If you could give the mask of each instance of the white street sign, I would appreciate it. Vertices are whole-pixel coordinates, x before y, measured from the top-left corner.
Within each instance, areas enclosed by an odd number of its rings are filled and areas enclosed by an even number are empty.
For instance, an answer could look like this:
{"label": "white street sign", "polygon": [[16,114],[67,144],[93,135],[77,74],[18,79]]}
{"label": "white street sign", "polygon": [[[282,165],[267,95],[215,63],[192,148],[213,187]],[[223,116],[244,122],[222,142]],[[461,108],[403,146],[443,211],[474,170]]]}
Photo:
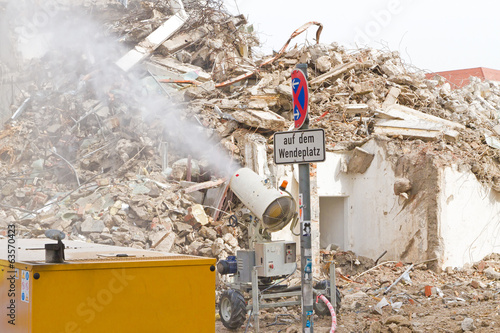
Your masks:
{"label": "white street sign", "polygon": [[275,164],[287,164],[321,162],[325,161],[325,135],[323,129],[309,129],[311,130],[306,130],[283,132],[276,132],[274,135],[274,160]]}

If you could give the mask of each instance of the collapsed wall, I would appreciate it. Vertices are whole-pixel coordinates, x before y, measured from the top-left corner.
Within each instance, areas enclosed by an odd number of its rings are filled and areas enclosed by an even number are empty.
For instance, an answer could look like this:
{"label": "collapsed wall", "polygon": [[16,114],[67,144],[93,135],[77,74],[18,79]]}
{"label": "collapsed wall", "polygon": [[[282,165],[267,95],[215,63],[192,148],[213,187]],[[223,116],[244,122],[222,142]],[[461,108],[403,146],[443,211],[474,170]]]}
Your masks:
{"label": "collapsed wall", "polygon": [[[339,251],[350,251],[375,259],[385,251],[384,259],[414,262],[435,258],[440,245],[436,231],[438,227],[437,200],[439,196],[437,185],[439,172],[431,156],[415,148],[415,153],[403,154],[396,145],[383,138],[375,138],[361,147],[372,159],[361,171],[352,162],[353,152],[328,153],[327,160],[317,167],[317,179],[320,221],[316,245],[320,248],[330,248],[337,246]],[[337,206],[337,213],[330,210],[331,205],[338,204],[339,198],[341,206]],[[342,211],[342,215],[338,215],[338,211]]]}

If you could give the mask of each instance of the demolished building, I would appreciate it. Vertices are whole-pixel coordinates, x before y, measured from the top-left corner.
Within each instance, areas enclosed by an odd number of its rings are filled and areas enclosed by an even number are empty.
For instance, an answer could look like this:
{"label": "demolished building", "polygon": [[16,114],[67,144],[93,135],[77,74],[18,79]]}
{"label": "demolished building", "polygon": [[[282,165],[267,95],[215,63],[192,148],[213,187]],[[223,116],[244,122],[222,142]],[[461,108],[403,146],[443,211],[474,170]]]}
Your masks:
{"label": "demolished building", "polygon": [[[437,269],[476,261],[497,249],[497,218],[500,207],[499,133],[500,85],[476,80],[466,87],[452,91],[444,80],[427,80],[423,72],[404,64],[397,53],[374,50],[348,50],[336,44],[293,45],[293,37],[308,28],[318,26],[317,42],[322,28],[317,22],[302,26],[276,55],[257,60],[251,51],[258,41],[243,16],[233,17],[222,10],[218,1],[208,1],[203,7],[197,2],[158,1],[129,1],[126,9],[121,3],[82,3],[76,5],[80,14],[75,21],[70,8],[63,8],[53,23],[57,31],[71,31],[73,35],[56,34],[41,57],[24,58],[20,67],[35,74],[16,90],[15,102],[0,134],[1,229],[5,231],[8,223],[19,223],[20,237],[40,237],[46,229],[62,229],[72,239],[224,258],[247,244],[245,226],[228,226],[228,215],[243,215],[241,206],[228,190],[226,181],[238,165],[248,166],[275,184],[286,178],[292,184],[291,192],[298,197],[297,167],[274,165],[272,134],[292,127],[291,72],[298,63],[309,64],[311,127],[326,130],[327,160],[313,168],[313,234],[317,264],[320,249],[350,251],[375,259],[385,251],[387,260],[420,261],[433,260]],[[140,55],[128,58],[127,66],[118,60],[132,51]],[[39,28],[45,34],[55,32],[50,24]],[[282,231],[274,237],[293,238],[293,233]],[[16,33],[10,31],[13,45],[17,45]],[[23,28],[22,21],[15,21],[11,27]],[[34,13],[26,10],[27,19]]]}

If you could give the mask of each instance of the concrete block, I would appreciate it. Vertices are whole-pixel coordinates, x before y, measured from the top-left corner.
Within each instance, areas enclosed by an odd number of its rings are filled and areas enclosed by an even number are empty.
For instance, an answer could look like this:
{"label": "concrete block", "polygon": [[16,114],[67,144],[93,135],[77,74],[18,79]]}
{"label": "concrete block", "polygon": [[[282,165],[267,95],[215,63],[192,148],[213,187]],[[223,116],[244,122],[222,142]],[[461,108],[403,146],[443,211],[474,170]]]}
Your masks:
{"label": "concrete block", "polygon": [[364,104],[352,104],[344,106],[345,112],[349,115],[353,116],[357,114],[359,114],[362,116],[368,116],[370,112],[370,109],[368,105]]}
{"label": "concrete block", "polygon": [[249,110],[245,111],[235,111],[232,115],[237,121],[251,127],[258,128],[267,129],[275,131],[284,131],[286,124],[286,120],[279,115],[271,111],[255,110]]}
{"label": "concrete block", "polygon": [[397,178],[394,185],[394,193],[397,195],[407,192],[412,188],[410,180],[409,180],[405,178]]}
{"label": "concrete block", "polygon": [[91,217],[87,217],[87,218],[81,225],[81,233],[100,233],[104,230],[105,226],[103,221],[101,220],[95,220]]}
{"label": "concrete block", "polygon": [[364,173],[368,168],[373,160],[374,155],[362,149],[363,148],[355,147],[353,154],[348,163],[348,173]]}
{"label": "concrete block", "polygon": [[320,56],[316,61],[316,68],[322,73],[324,73],[330,70],[331,68],[331,62],[329,57],[327,56]]}
{"label": "concrete block", "polygon": [[134,48],[131,50],[116,62],[117,66],[126,72],[143,60],[148,56],[170,37],[182,27],[186,21],[185,12],[183,11],[182,13],[178,13],[169,18],[167,21],[154,31]]}

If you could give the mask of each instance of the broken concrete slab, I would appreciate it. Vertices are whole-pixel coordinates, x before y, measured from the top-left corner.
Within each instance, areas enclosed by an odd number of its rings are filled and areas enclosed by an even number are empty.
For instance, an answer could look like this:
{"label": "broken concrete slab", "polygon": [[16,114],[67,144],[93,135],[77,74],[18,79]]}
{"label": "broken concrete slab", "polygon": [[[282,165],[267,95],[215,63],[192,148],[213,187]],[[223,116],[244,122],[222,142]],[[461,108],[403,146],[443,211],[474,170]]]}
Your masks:
{"label": "broken concrete slab", "polygon": [[286,120],[281,116],[271,111],[255,110],[250,109],[245,111],[237,111],[232,113],[232,115],[237,121],[246,125],[250,127],[257,128],[266,129],[274,131],[283,131],[286,127]]}
{"label": "broken concrete slab", "polygon": [[442,137],[452,141],[456,141],[460,134],[458,131],[445,128],[442,126],[424,121],[415,121],[393,120],[380,120],[375,124],[374,133],[391,137],[396,137],[400,136],[404,138],[421,139],[426,141],[429,140],[436,140]]}
{"label": "broken concrete slab", "polygon": [[196,80],[203,81],[207,81],[211,80],[212,76],[206,72],[200,67],[190,64],[183,63],[175,59],[171,58],[161,58],[156,56],[151,58],[150,62],[157,65],[165,67],[167,70],[177,72],[182,74],[191,73],[195,73],[197,76]]}
{"label": "broken concrete slab", "polygon": [[350,116],[358,115],[358,114],[362,116],[368,116],[370,113],[370,108],[368,105],[364,104],[350,104],[344,106],[345,112]]}
{"label": "broken concrete slab", "polygon": [[189,193],[206,189],[217,187],[224,183],[226,181],[225,177],[217,180],[194,184],[188,187],[184,190],[184,193]]}
{"label": "broken concrete slab", "polygon": [[367,170],[374,158],[374,155],[359,147],[356,147],[354,150],[352,155],[348,162],[347,171],[349,173],[363,173]]}
{"label": "broken concrete slab", "polygon": [[257,95],[251,97],[248,106],[249,108],[256,109],[266,110],[273,107],[277,105],[279,100],[279,96],[275,95]]}
{"label": "broken concrete slab", "polygon": [[178,237],[183,237],[192,232],[193,232],[193,227],[190,225],[186,223],[182,222],[175,222],[174,225],[174,229],[176,232]]}
{"label": "broken concrete slab", "polygon": [[404,138],[417,138],[425,140],[436,140],[441,137],[451,140],[457,140],[460,133],[454,129],[465,129],[464,125],[434,116],[420,112],[416,110],[403,106],[394,103],[385,110],[385,116],[393,117],[398,119],[384,119],[378,120],[375,124],[375,133],[388,136],[401,136]]}
{"label": "broken concrete slab", "polygon": [[170,37],[175,33],[183,26],[187,19],[187,15],[183,7],[179,12],[173,15],[158,28],[154,31],[134,48],[116,62],[116,65],[126,72],[143,60],[148,56]]}
{"label": "broken concrete slab", "polygon": [[387,61],[383,64],[380,67],[383,73],[389,76],[389,77],[394,76],[400,75],[404,74],[404,69],[394,63],[392,59]]}
{"label": "broken concrete slab", "polygon": [[293,94],[291,85],[281,84],[276,88],[276,89],[278,93],[280,93],[291,98],[293,97]]}
{"label": "broken concrete slab", "polygon": [[500,125],[497,125],[493,127],[493,131],[494,131],[496,135],[500,136]]}
{"label": "broken concrete slab", "polygon": [[350,62],[348,63],[342,64],[319,76],[318,76],[310,81],[309,84],[312,87],[316,87],[318,86],[327,80],[331,80],[332,81],[336,79],[341,75],[354,69],[362,69],[371,67],[373,64],[369,62],[362,63],[354,62]]}
{"label": "broken concrete slab", "polygon": [[465,129],[465,126],[456,122],[451,121],[431,115],[424,113],[402,105],[393,104],[386,109],[386,113],[391,116],[405,120],[410,121],[418,121],[423,120],[431,123],[436,125],[445,126],[452,129]]}
{"label": "broken concrete slab", "polygon": [[374,91],[374,82],[372,81],[365,81],[353,85],[354,94],[357,95],[361,95],[368,94]]}
{"label": "broken concrete slab", "polygon": [[[166,41],[162,44],[161,48],[164,48],[166,53],[173,53],[184,48],[189,45],[198,41],[204,37],[209,33],[209,28],[202,26],[192,31],[181,33],[170,39]],[[164,51],[160,49],[161,53]]]}
{"label": "broken concrete slab", "polygon": [[100,233],[104,230],[105,226],[103,221],[101,220],[96,220],[89,216],[82,223],[80,227],[82,233]]}
{"label": "broken concrete slab", "polygon": [[167,232],[162,234],[161,232],[157,232],[151,237],[151,241],[155,250],[163,252],[170,252],[175,242],[176,236],[177,235],[173,232]]}
{"label": "broken concrete slab", "polygon": [[[216,241],[217,239],[217,233],[214,229],[203,226],[199,231],[199,235],[207,239],[209,239],[213,241]],[[212,248],[213,250],[213,247]]]}
{"label": "broken concrete slab", "polygon": [[321,75],[313,79],[309,82],[310,86],[313,87],[318,85],[324,82],[329,79],[334,79],[344,73],[356,67],[356,63],[355,62],[351,62],[349,63],[340,65]]}
{"label": "broken concrete slab", "polygon": [[[185,158],[177,161],[172,164],[172,168],[171,177],[177,180],[182,180],[186,179],[188,172],[188,164],[189,158]],[[200,175],[200,168],[197,160],[191,159],[190,162],[190,174],[192,178],[198,178]]]}
{"label": "broken concrete slab", "polygon": [[398,96],[400,95],[401,91],[401,89],[395,87],[391,87],[382,105],[382,108],[385,109],[395,104],[396,104]]}

